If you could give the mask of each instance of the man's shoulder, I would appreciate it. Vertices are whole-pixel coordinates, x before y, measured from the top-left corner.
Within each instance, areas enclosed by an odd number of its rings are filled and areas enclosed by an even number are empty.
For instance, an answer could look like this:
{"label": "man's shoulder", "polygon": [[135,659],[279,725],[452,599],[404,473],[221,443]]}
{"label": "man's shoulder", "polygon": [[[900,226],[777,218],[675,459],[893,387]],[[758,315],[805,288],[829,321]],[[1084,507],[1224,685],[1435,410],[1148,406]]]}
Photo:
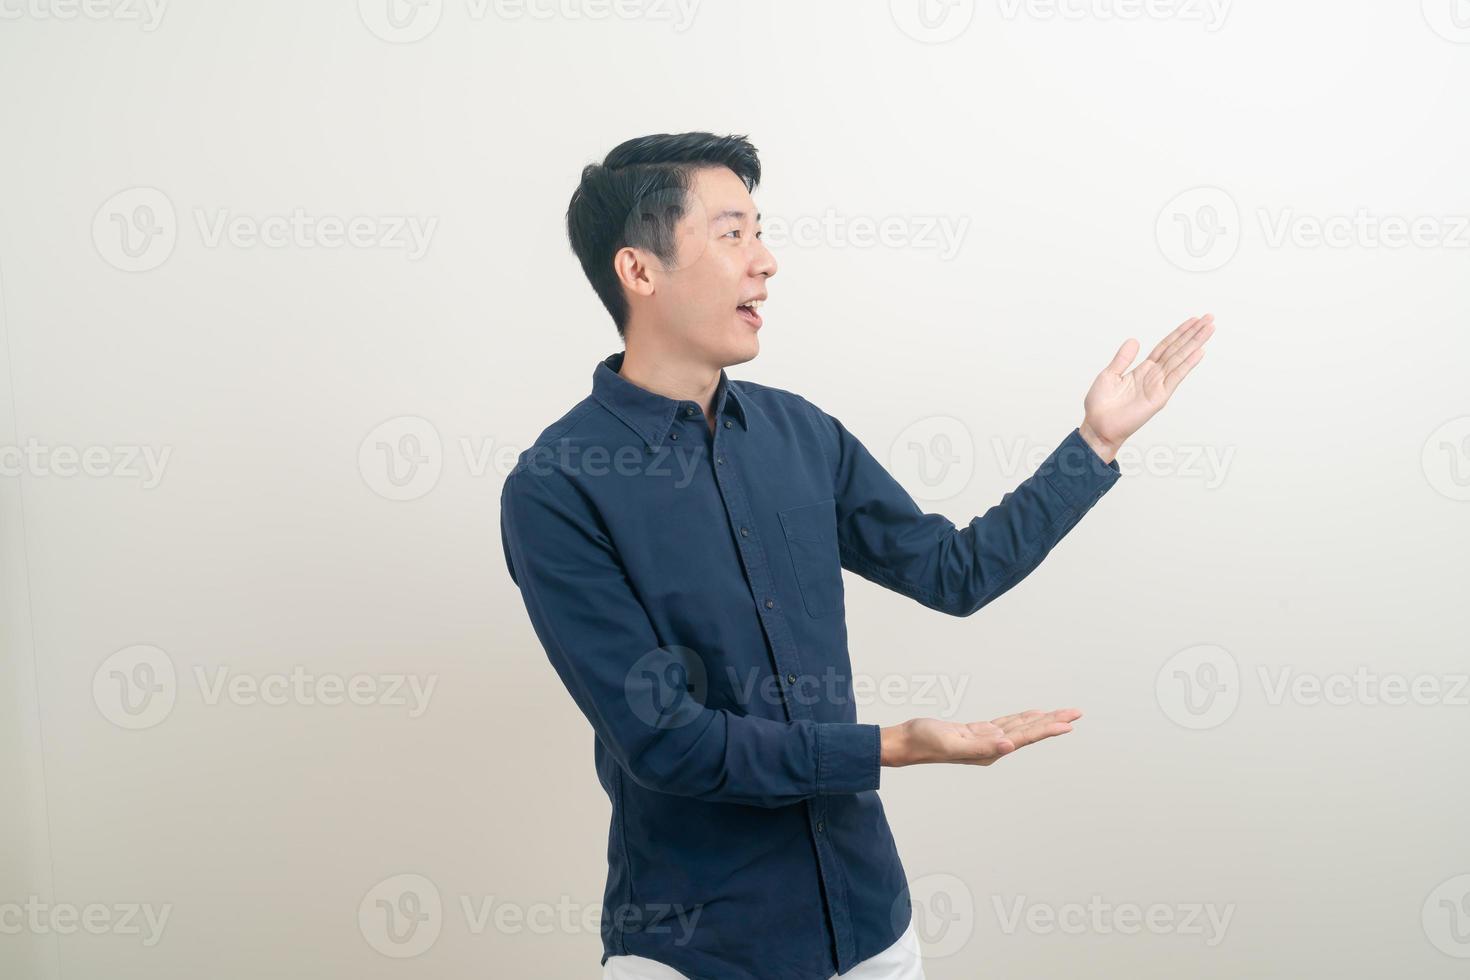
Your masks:
{"label": "man's shoulder", "polygon": [[596,444],[606,440],[607,430],[602,417],[606,414],[601,405],[593,396],[589,395],[581,399],[557,419],[545,427],[529,446],[519,453],[515,464],[507,475],[508,479],[522,471],[534,461],[546,459],[551,449],[579,443]]}
{"label": "man's shoulder", "polygon": [[806,415],[820,411],[815,404],[804,396],[790,390],[744,379],[732,379],[730,383],[746,401],[768,412],[792,413]]}
{"label": "man's shoulder", "polygon": [[781,419],[790,424],[804,427],[801,431],[812,433],[826,445],[831,442],[834,426],[832,417],[807,396],[782,388],[746,380],[732,381],[747,404],[775,419]]}

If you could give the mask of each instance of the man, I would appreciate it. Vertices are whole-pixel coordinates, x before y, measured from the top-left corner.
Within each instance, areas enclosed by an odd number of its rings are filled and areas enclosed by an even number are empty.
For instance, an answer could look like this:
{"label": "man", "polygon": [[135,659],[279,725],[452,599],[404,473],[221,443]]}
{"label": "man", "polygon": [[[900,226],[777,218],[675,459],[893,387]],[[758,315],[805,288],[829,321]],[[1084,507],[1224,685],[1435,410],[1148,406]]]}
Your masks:
{"label": "man", "polygon": [[744,137],[691,133],[634,138],[586,168],[566,214],[571,245],[626,345],[595,367],[591,393],[541,434],[504,481],[501,528],[507,563],[548,657],[596,734],[594,764],[612,806],[602,926],[604,977],[791,980],[922,978],[905,877],[878,795],[880,767],[942,762],[986,765],[1035,741],[1069,732],[1079,710],[1031,711],[969,724],[922,718],[886,728],[856,722],[844,614],[843,568],[944,613],[966,617],[1018,584],[1118,479],[1117,451],[1198,364],[1213,328],[1211,317],[1189,319],[1130,371],[1139,346],[1129,338],[1086,395],[1083,418],[1032,477],[964,528],[922,510],[843,424],[797,394],[727,377],[723,368],[753,360],[775,259],[762,242],[752,192],[761,175],[756,151]]}

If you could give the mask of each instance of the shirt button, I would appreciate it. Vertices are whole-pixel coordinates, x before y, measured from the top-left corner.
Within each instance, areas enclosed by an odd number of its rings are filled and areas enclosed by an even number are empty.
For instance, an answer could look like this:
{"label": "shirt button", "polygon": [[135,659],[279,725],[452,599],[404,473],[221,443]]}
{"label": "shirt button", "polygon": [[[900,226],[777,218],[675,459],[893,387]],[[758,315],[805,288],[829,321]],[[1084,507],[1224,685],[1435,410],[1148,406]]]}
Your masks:
{"label": "shirt button", "polygon": [[773,608],[775,603],[773,599],[767,598],[764,602],[766,608]]}
{"label": "shirt button", "polygon": [[717,463],[722,465],[725,461],[725,456],[721,455],[717,457]]}
{"label": "shirt button", "polygon": [[739,532],[742,537],[747,537],[749,533],[747,528],[741,526]]}
{"label": "shirt button", "polygon": [[729,429],[732,425],[731,421],[727,419],[724,422],[724,427]]}
{"label": "shirt button", "polygon": [[819,833],[823,832],[824,828],[824,822],[818,821],[816,825],[816,831]]}
{"label": "shirt button", "polygon": [[670,439],[676,440],[679,438],[679,434],[676,432],[670,432]]}
{"label": "shirt button", "polygon": [[691,407],[687,407],[685,412],[686,416],[693,416],[695,413],[695,409]]}
{"label": "shirt button", "polygon": [[788,684],[793,685],[795,684],[797,679],[795,673],[788,673],[786,680]]}

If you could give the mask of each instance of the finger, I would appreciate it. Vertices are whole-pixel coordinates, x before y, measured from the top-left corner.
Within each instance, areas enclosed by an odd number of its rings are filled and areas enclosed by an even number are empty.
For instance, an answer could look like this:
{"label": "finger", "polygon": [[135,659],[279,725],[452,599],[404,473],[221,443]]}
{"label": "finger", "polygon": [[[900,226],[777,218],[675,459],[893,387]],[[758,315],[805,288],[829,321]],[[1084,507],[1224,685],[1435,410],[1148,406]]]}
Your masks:
{"label": "finger", "polygon": [[1213,314],[1209,314],[1198,319],[1191,328],[1183,332],[1163,349],[1159,357],[1151,358],[1155,363],[1163,364],[1178,351],[1193,340],[1203,329],[1212,329],[1213,319]]}
{"label": "finger", "polygon": [[1106,373],[1120,375],[1130,367],[1136,357],[1139,347],[1138,340],[1129,337],[1121,346],[1105,370]]}
{"label": "finger", "polygon": [[1018,746],[1009,739],[1003,739],[997,742],[989,744],[969,759],[961,760],[969,764],[987,766],[1001,758],[1015,751]]}
{"label": "finger", "polygon": [[1011,738],[1017,748],[1033,744],[1048,738],[1072,732],[1072,725],[1068,722],[1039,720],[1013,734]]}
{"label": "finger", "polygon": [[1021,714],[1014,717],[1001,727],[1003,734],[1010,735],[1044,716],[1044,712],[1036,711]]}
{"label": "finger", "polygon": [[1158,343],[1146,360],[1156,361],[1172,343],[1186,332],[1190,328],[1197,324],[1200,318],[1190,318],[1183,322],[1173,331]]}
{"label": "finger", "polygon": [[1161,365],[1162,372],[1165,376],[1195,351],[1202,348],[1214,332],[1214,323],[1210,322],[1201,325],[1190,340],[1171,353]]}
{"label": "finger", "polygon": [[1013,731],[1006,732],[1018,745],[1026,744],[1071,730],[1071,723],[1082,717],[1082,711],[1075,709],[1059,709],[1032,720]]}
{"label": "finger", "polygon": [[951,761],[985,765],[1014,750],[1018,746],[1012,738],[989,722],[972,722],[964,726],[971,736],[969,742]]}
{"label": "finger", "polygon": [[1150,364],[1147,376],[1141,379],[1142,383],[1150,387],[1161,384],[1168,371],[1178,364],[1204,341],[1214,329],[1212,321],[1205,321],[1200,324],[1184,339],[1176,344],[1164,354],[1160,361]]}
{"label": "finger", "polygon": [[1154,359],[1154,364],[1162,364],[1171,356],[1198,335],[1201,330],[1214,322],[1211,314],[1197,319],[1194,325],[1184,332],[1165,347],[1158,357]]}
{"label": "finger", "polygon": [[[1081,710],[1073,708],[1068,708],[1045,712],[1036,709],[1010,716],[996,722],[1007,734],[1022,727],[1033,724],[1040,720],[1046,720],[1073,721],[1082,716]],[[1005,724],[1000,723],[1005,720]]]}
{"label": "finger", "polygon": [[1164,381],[1165,394],[1171,396],[1179,384],[1205,356],[1205,347],[1200,347],[1183,362],[1166,375]]}
{"label": "finger", "polygon": [[1040,709],[1028,709],[1024,711],[991,720],[991,724],[1003,729],[1009,724],[1024,717],[1034,717],[1038,716],[1042,713]]}

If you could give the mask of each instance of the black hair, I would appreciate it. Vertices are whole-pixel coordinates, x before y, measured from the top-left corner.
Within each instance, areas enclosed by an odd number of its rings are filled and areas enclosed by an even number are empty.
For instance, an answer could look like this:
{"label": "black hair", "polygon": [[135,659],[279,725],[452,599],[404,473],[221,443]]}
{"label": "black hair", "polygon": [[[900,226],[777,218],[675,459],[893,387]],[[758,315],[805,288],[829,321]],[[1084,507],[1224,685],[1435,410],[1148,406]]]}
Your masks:
{"label": "black hair", "polygon": [[613,265],[614,255],[626,245],[649,250],[667,267],[676,259],[675,227],[683,215],[693,172],[706,167],[727,167],[743,180],[748,190],[754,190],[761,176],[757,151],[745,136],[718,136],[704,131],[679,134],[654,134],[629,140],[612,149],[601,163],[586,165],[565,216],[571,245],[591,285],[614,320],[620,337],[625,334],[629,312],[627,301]]}

